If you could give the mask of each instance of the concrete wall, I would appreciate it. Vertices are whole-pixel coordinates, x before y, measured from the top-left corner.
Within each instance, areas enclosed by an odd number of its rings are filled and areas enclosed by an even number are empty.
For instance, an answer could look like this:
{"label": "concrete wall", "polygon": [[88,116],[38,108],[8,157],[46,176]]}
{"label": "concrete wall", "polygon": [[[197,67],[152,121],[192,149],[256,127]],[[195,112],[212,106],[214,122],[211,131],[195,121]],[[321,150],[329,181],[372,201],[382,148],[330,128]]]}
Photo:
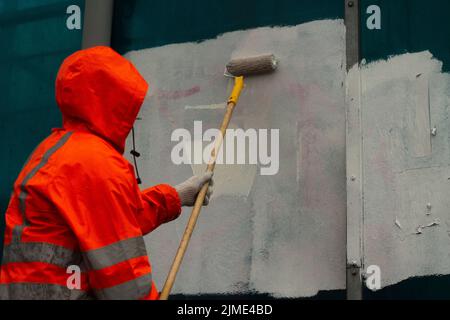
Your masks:
{"label": "concrete wall", "polygon": [[[203,211],[175,285],[174,293],[196,294],[207,293],[269,293],[278,297],[313,296],[320,290],[345,289],[345,208],[346,204],[345,187],[345,29],[342,20],[320,20],[291,27],[266,27],[226,33],[214,39],[198,43],[183,43],[129,52],[127,56],[143,74],[151,86],[136,127],[138,149],[143,155],[139,164],[145,186],[166,182],[175,184],[199,171],[199,167],[187,165],[175,166],[170,159],[171,151],[176,143],[169,140],[174,129],[185,128],[193,132],[194,121],[202,120],[204,130],[218,127],[225,111],[216,105],[225,101],[231,89],[232,81],[223,77],[224,65],[230,58],[273,52],[280,60],[280,67],[277,73],[263,77],[249,78],[246,87],[231,123],[231,128],[280,129],[280,162],[278,175],[262,177],[258,165],[219,165],[216,174],[216,192],[209,207]],[[185,209],[180,219],[161,228],[146,238],[157,285],[162,286],[191,210]]]}

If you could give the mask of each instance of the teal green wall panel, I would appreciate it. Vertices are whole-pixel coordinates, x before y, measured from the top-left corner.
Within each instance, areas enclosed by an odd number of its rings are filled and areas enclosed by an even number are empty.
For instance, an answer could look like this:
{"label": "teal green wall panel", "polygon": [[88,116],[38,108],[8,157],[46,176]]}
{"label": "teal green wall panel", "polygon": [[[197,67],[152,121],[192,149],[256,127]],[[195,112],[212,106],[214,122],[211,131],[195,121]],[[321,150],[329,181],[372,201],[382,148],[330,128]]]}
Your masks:
{"label": "teal green wall panel", "polygon": [[54,83],[57,71],[64,58],[81,47],[81,30],[69,30],[66,26],[67,15],[66,10],[69,5],[79,5],[83,11],[84,0],[26,0],[0,0],[0,37],[1,41],[0,60],[0,145],[2,152],[0,159],[0,234],[0,250],[3,238],[4,216],[14,182],[27,157],[41,140],[50,133],[51,128],[61,126],[61,118],[54,97]]}
{"label": "teal green wall panel", "polygon": [[[361,0],[361,56],[368,61],[380,59],[384,59],[392,55],[401,54],[407,52],[416,52],[428,50],[437,58],[444,62],[444,67],[445,71],[450,71],[450,1],[446,0]],[[370,15],[365,12],[370,5],[378,5],[381,9],[381,30],[370,30],[366,27],[367,19]]]}
{"label": "teal green wall panel", "polygon": [[344,2],[340,0],[275,0],[230,0],[226,1],[190,0],[181,1],[177,0],[154,1],[138,0],[116,0],[113,33],[113,47],[123,53],[128,51],[159,46],[171,43],[177,43],[195,41],[200,41],[213,38],[222,33],[232,31],[264,26],[271,26],[294,25],[314,20],[330,18],[344,18]]}

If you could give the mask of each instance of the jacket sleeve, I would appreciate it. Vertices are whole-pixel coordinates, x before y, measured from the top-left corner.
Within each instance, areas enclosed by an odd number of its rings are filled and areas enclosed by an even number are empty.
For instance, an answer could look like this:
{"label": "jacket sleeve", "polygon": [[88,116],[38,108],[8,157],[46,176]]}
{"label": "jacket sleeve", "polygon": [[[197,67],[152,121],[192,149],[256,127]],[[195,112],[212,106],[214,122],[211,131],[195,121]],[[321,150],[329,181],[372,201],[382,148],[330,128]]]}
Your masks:
{"label": "jacket sleeve", "polygon": [[[152,281],[151,267],[144,242],[140,223],[144,220],[140,215],[155,213],[156,218],[147,219],[148,225],[152,227],[169,218],[168,209],[173,209],[165,203],[167,196],[158,187],[142,195],[144,199],[148,198],[145,210],[140,209],[136,196],[135,183],[126,165],[120,161],[101,159],[86,166],[84,162],[60,170],[62,174],[54,179],[49,186],[53,202],[57,210],[63,217],[77,241],[82,258],[81,270],[86,269],[90,288],[98,299],[140,299],[158,296]],[[138,210],[142,213],[137,215]]]}
{"label": "jacket sleeve", "polygon": [[141,192],[140,191],[141,205],[136,215],[143,234],[147,234],[155,229],[162,224],[176,219],[181,214],[181,203],[177,191],[169,185],[165,184],[161,184],[147,189]]}

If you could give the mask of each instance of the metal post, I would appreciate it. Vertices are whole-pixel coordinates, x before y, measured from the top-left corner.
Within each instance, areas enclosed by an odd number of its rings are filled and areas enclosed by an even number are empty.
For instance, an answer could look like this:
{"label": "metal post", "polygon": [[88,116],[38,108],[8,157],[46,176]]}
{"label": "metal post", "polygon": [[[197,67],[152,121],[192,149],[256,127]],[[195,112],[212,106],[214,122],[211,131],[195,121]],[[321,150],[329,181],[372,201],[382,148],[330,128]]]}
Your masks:
{"label": "metal post", "polygon": [[345,14],[346,36],[346,44],[347,66],[347,70],[360,61],[360,5],[359,0],[345,0]]}
{"label": "metal post", "polygon": [[103,45],[104,46],[110,46],[111,40],[112,19],[113,17],[114,0],[85,0],[84,20],[83,27],[83,34],[82,47],[83,49],[95,46]]}
{"label": "metal post", "polygon": [[[363,243],[362,225],[363,209],[362,168],[362,141],[360,85],[360,74],[358,69],[348,72],[347,81],[346,104],[347,142],[346,140],[347,168],[347,253],[346,278],[347,300],[362,300],[362,271],[363,265],[362,253]],[[359,0],[345,0],[346,49],[347,59],[347,72],[360,62],[360,57]]]}

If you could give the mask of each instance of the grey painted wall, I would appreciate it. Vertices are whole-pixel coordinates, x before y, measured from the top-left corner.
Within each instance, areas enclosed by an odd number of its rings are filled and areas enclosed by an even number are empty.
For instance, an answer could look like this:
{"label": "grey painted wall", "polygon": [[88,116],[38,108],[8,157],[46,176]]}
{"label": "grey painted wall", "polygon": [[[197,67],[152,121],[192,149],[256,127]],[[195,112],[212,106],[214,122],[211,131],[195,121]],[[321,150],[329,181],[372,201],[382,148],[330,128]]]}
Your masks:
{"label": "grey painted wall", "polygon": [[[267,27],[227,33],[215,39],[197,43],[185,43],[129,52],[127,55],[148,80],[150,87],[136,130],[139,151],[143,154],[139,164],[145,186],[166,182],[175,184],[199,171],[199,166],[182,165],[176,166],[170,160],[171,150],[177,144],[169,139],[174,129],[183,128],[193,131],[194,121],[203,120],[203,130],[218,127],[225,111],[216,105],[226,101],[233,82],[223,76],[224,66],[230,58],[273,52],[280,60],[280,67],[277,73],[263,77],[250,78],[231,122],[231,128],[280,129],[280,171],[274,176],[262,176],[257,165],[219,165],[217,169],[215,194],[209,207],[203,211],[174,288],[174,293],[196,294],[201,293],[244,293],[252,291],[284,297],[313,296],[320,290],[345,289],[345,214],[346,204],[345,187],[345,28],[342,20],[322,20],[291,27]],[[152,263],[157,284],[161,289],[191,210],[185,209],[180,219],[162,227],[147,237],[146,242]]]}
{"label": "grey painted wall", "polygon": [[360,233],[363,239],[364,259],[365,266],[378,265],[381,269],[382,287],[397,283],[410,277],[450,274],[450,266],[450,133],[448,124],[450,100],[450,75],[442,72],[442,62],[433,57],[429,51],[419,53],[406,54],[364,65],[359,70],[355,67],[350,73],[359,72],[361,83],[361,116],[363,132],[362,164],[363,172],[363,227]]}

